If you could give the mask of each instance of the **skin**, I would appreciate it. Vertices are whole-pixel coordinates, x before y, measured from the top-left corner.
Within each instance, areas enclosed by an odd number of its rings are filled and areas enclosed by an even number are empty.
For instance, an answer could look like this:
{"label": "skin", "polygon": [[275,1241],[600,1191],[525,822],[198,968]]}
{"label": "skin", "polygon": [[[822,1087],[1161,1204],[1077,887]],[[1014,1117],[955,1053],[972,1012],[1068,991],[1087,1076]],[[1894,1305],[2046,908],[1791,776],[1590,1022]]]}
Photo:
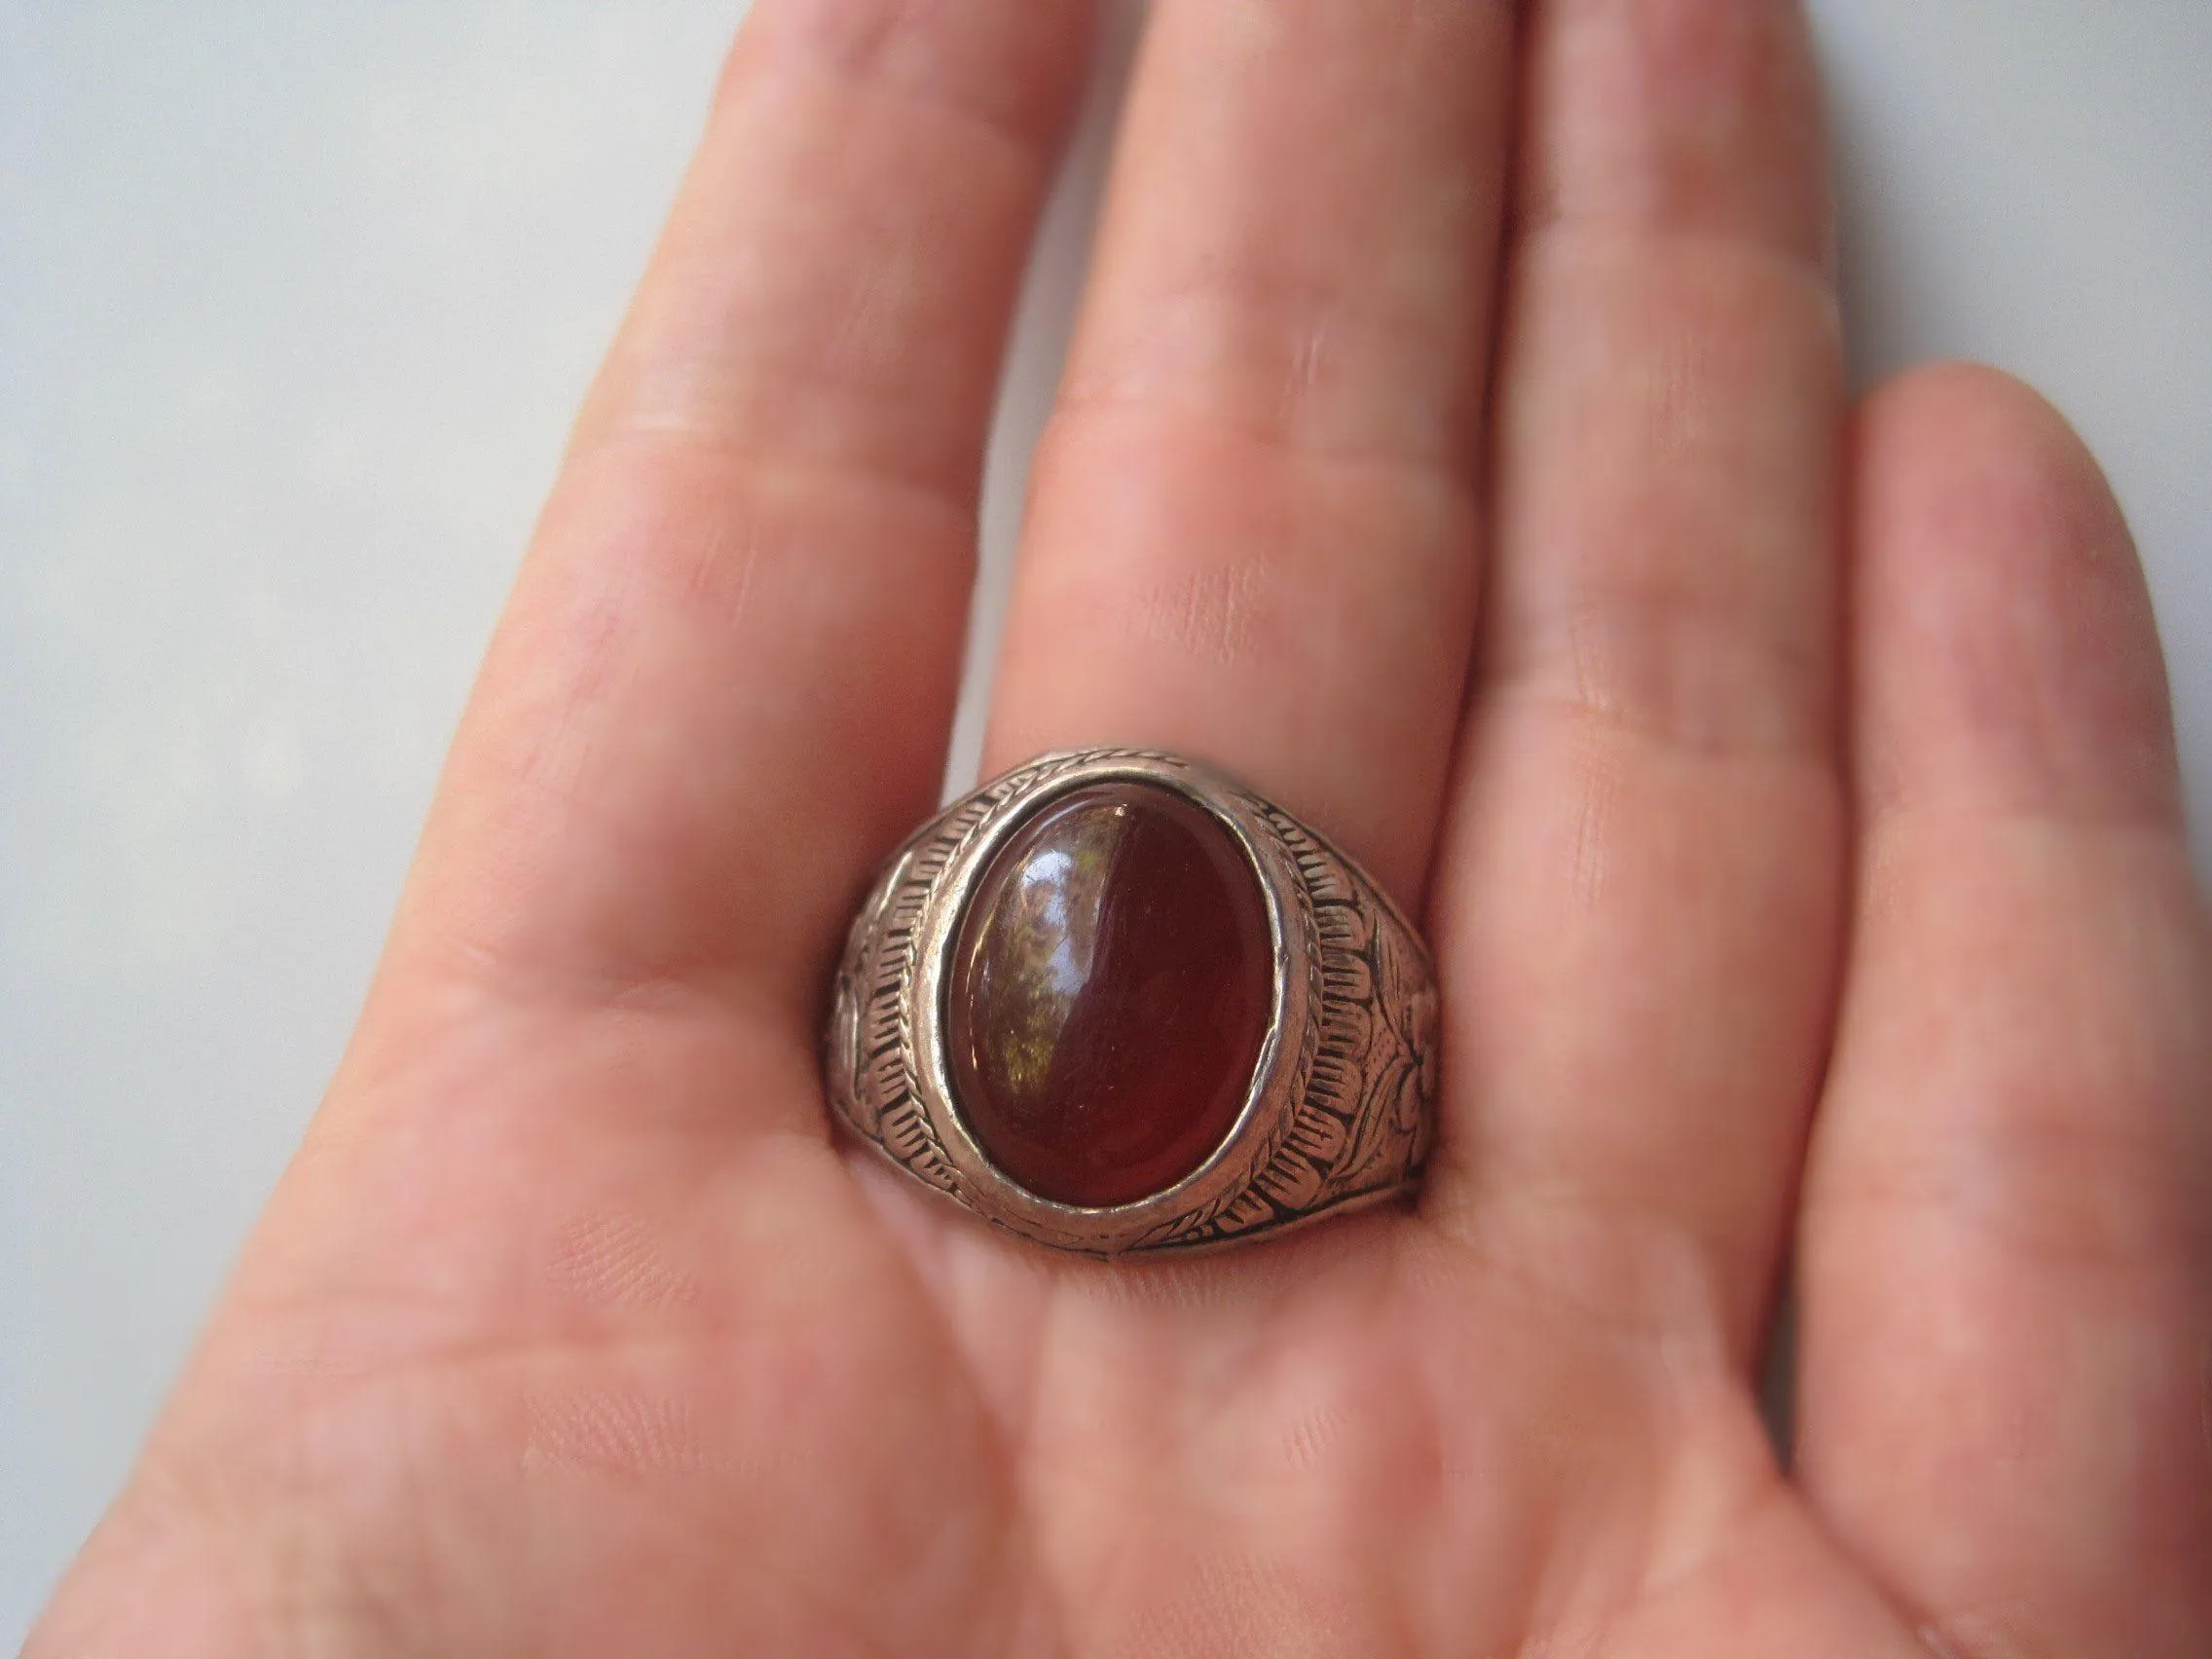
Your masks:
{"label": "skin", "polygon": [[[992,1235],[832,1137],[815,1055],[831,957],[873,865],[935,803],[968,603],[980,456],[1010,304],[1091,30],[1081,0],[759,0],[661,247],[590,400],[475,694],[356,1040],[135,1473],[31,1638],[29,1659],[669,1654],[1924,1659],[2195,1659],[2212,1646],[2212,942],[2185,849],[2159,650],[2127,531],[2089,456],[2034,394],[1988,370],[1927,369],[1850,405],[1842,373],[1821,135],[1803,19],[1767,0],[1157,0],[1064,401],[1041,456],[987,763],[1089,741],[1161,743],[1218,762],[1328,831],[1427,919],[1448,1007],[1440,1149],[1420,1206],[1184,1266],[1072,1263]],[[1781,1278],[1795,1265],[1799,1409],[1787,1466],[1762,1432],[1754,1378]]]}

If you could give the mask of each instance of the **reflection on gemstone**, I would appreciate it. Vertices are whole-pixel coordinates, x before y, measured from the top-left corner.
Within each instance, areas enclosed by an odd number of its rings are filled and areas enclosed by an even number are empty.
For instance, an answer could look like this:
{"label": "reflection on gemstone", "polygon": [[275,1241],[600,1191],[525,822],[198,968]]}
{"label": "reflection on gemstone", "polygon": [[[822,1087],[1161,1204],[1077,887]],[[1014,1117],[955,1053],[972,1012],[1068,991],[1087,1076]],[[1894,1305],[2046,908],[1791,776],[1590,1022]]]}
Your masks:
{"label": "reflection on gemstone", "polygon": [[977,885],[956,937],[946,998],[947,1047],[957,1103],[971,1133],[1004,1172],[1037,1196],[1084,1207],[1126,1203],[1166,1189],[1203,1163],[1235,1124],[1257,1063],[1274,998],[1272,939],[1259,879],[1235,838],[1201,807],[1165,787],[1120,782],[1088,787],[1050,802],[1002,845]]}

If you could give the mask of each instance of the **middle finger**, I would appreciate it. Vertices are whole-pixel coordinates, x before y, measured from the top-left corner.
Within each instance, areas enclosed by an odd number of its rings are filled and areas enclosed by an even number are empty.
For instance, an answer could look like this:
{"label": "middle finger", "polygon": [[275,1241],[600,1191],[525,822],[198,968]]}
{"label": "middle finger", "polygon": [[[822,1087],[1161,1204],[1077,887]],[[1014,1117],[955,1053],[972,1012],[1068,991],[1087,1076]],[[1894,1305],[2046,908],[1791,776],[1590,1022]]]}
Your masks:
{"label": "middle finger", "polygon": [[1216,762],[1325,830],[1403,902],[1419,901],[1458,712],[1478,586],[1476,476],[1512,54],[1510,7],[1400,0],[1161,0],[1155,8],[1123,136],[1092,284],[1052,425],[1045,443],[1009,620],[985,766],[993,771],[1045,750],[1112,742],[1155,744]]}

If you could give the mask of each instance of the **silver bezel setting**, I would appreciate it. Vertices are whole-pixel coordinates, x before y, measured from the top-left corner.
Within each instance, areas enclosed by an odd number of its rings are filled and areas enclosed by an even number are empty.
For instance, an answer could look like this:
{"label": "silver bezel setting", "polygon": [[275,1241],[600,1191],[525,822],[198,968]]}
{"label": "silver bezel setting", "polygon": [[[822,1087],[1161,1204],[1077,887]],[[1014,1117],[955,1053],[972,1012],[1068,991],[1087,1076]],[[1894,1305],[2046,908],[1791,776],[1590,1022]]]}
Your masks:
{"label": "silver bezel setting", "polygon": [[[1343,856],[1270,803],[1209,769],[1155,751],[1106,750],[1048,756],[989,784],[928,824],[893,859],[858,916],[837,983],[825,1055],[831,1101],[846,1124],[903,1168],[994,1223],[1047,1245],[1097,1255],[1217,1246],[1402,1194],[1417,1179],[1426,1149],[1434,1069],[1435,988],[1427,955],[1412,926]],[[1032,815],[1067,793],[1110,782],[1169,789],[1206,812],[1237,843],[1265,897],[1272,946],[1273,1012],[1240,1112],[1224,1140],[1199,1166],[1168,1188],[1125,1204],[1088,1209],[1032,1194],[1000,1170],[971,1133],[957,1106],[945,1046],[945,979],[969,899],[999,849]]]}

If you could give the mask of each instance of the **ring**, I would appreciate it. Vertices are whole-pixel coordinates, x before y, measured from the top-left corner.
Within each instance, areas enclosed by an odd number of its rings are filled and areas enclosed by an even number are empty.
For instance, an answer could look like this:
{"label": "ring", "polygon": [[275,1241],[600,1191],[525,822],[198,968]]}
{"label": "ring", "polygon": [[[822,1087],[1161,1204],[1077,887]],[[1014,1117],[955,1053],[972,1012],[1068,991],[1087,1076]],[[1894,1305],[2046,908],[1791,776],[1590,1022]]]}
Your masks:
{"label": "ring", "polygon": [[891,860],[856,917],[836,979],[825,1055],[830,1097],[843,1123],[901,1168],[992,1223],[1049,1246],[1095,1255],[1213,1248],[1265,1236],[1415,1191],[1433,1136],[1438,1004],[1434,966],[1417,931],[1375,883],[1316,832],[1210,768],[1163,753],[1115,748],[1046,756],[988,784],[933,818]]}

